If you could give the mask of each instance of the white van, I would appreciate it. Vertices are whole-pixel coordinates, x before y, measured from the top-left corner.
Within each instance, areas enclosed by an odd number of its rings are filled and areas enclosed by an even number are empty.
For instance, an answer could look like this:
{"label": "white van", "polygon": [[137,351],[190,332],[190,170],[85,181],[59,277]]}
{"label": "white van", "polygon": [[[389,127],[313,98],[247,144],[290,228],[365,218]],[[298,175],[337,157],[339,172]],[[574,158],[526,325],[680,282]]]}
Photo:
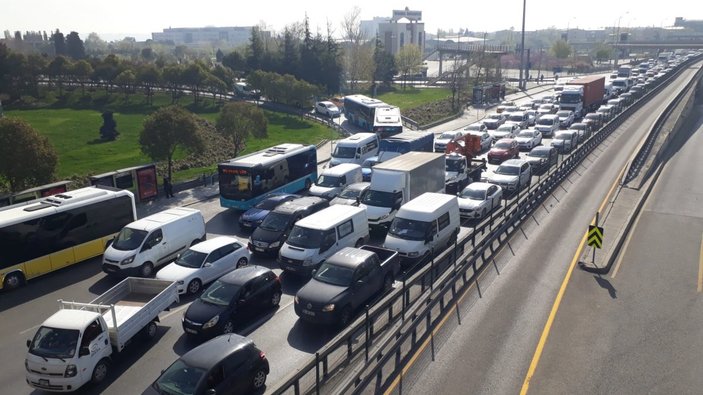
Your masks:
{"label": "white van", "polygon": [[536,121],[534,129],[540,131],[544,137],[551,137],[554,133],[560,129],[560,122],[559,117],[555,114],[544,114]]}
{"label": "white van", "polygon": [[138,220],[127,225],[123,228],[103,254],[102,268],[105,273],[118,275],[148,277],[153,274],[155,268],[169,263],[190,246],[206,239],[204,216],[200,211],[192,208],[178,207],[166,210]]}
{"label": "white van", "polygon": [[457,197],[445,194],[428,192],[421,195],[405,204],[400,208],[392,222],[384,242],[384,247],[398,251],[405,264],[425,261],[433,256],[435,252],[440,252],[457,240],[460,227],[460,213]]}
{"label": "white van", "polygon": [[324,198],[329,200],[335,197],[347,186],[351,184],[363,181],[363,174],[360,164],[346,163],[325,169],[320,175],[314,185],[310,186],[309,193],[312,195]]}
{"label": "white van", "polygon": [[287,239],[281,248],[278,259],[280,265],[283,270],[307,276],[330,256],[345,247],[358,247],[366,243],[369,238],[369,231],[367,215],[365,208],[343,205],[334,205],[317,212],[296,222]]}
{"label": "white van", "polygon": [[361,165],[367,159],[377,155],[379,144],[378,134],[374,133],[358,133],[337,142],[336,146],[331,156],[330,167],[336,166],[343,163],[353,163]]}

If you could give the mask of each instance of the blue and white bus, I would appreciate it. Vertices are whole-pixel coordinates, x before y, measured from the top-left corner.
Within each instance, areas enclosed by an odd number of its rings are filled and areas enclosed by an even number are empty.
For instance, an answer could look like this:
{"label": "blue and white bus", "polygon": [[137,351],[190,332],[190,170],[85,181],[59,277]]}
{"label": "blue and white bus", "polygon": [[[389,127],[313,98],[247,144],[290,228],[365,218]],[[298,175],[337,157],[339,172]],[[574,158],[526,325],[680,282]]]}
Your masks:
{"label": "blue and white bus", "polygon": [[357,94],[355,95],[349,95],[344,97],[344,110],[345,118],[351,123],[361,128],[365,131],[378,133],[380,138],[384,138],[402,132],[402,121],[399,109],[379,100],[362,95]]}
{"label": "blue and white bus", "polygon": [[312,145],[290,144],[281,144],[267,149],[233,159],[218,165],[220,200],[221,206],[241,210],[247,210],[272,193],[294,193],[304,189],[308,189],[317,179],[317,162],[316,147]]}

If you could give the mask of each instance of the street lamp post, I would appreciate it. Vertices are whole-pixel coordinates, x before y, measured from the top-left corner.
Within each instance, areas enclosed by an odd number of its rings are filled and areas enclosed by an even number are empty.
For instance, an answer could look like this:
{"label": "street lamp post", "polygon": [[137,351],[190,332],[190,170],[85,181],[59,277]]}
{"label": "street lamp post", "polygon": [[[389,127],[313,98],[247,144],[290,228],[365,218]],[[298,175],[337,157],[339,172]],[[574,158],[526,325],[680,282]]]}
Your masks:
{"label": "street lamp post", "polygon": [[614,68],[616,68],[617,69],[619,57],[620,50],[619,46],[620,40],[620,24],[622,17],[630,13],[629,12],[629,11],[619,16],[617,25],[616,42],[615,49]]}
{"label": "street lamp post", "polygon": [[521,53],[520,58],[519,86],[520,89],[525,89],[525,83],[523,75],[524,71],[524,55],[525,33],[525,29],[526,7],[526,0],[523,0],[523,8],[522,25],[521,44],[520,49]]}

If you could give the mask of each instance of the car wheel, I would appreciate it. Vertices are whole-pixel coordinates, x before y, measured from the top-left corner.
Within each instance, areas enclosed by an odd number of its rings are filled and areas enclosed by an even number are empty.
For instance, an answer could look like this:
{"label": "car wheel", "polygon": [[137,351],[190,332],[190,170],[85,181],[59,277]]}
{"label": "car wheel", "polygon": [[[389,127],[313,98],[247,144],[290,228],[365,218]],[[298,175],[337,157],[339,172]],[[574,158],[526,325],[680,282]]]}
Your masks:
{"label": "car wheel", "polygon": [[240,268],[245,267],[248,265],[248,261],[246,257],[242,257],[237,261],[236,268]]}
{"label": "car wheel", "polygon": [[156,336],[158,328],[156,322],[152,321],[150,323],[145,326],[143,330],[143,334],[144,340],[148,341],[154,339]]}
{"label": "car wheel", "polygon": [[188,284],[187,289],[188,294],[194,295],[198,293],[201,289],[202,285],[201,281],[198,279],[194,279]]}
{"label": "car wheel", "polygon": [[279,305],[280,303],[282,294],[281,291],[275,291],[272,296],[270,302],[272,307],[275,307]]}
{"label": "car wheel", "polygon": [[352,312],[351,307],[347,306],[342,309],[342,310],[339,317],[339,321],[338,322],[340,327],[345,327],[348,325],[352,318]]}
{"label": "car wheel", "polygon": [[98,362],[95,367],[91,376],[91,383],[96,384],[101,383],[107,377],[108,369],[108,365],[107,360],[103,359]]}
{"label": "car wheel", "polygon": [[23,285],[25,281],[24,276],[20,273],[14,272],[16,273],[11,273],[6,276],[4,280],[3,289],[10,290],[18,288]]}
{"label": "car wheel", "polygon": [[150,277],[153,273],[153,264],[149,262],[145,262],[142,266],[140,270],[140,276],[143,277]]}
{"label": "car wheel", "polygon": [[267,376],[265,370],[261,368],[260,368],[258,369],[257,369],[253,377],[252,386],[255,391],[259,390],[264,386],[266,379]]}
{"label": "car wheel", "polygon": [[364,244],[364,240],[363,239],[359,239],[355,244],[355,248],[359,248],[360,247]]}
{"label": "car wheel", "polygon": [[223,334],[226,334],[233,333],[234,329],[234,326],[232,321],[231,320],[227,320],[224,325],[222,331]]}

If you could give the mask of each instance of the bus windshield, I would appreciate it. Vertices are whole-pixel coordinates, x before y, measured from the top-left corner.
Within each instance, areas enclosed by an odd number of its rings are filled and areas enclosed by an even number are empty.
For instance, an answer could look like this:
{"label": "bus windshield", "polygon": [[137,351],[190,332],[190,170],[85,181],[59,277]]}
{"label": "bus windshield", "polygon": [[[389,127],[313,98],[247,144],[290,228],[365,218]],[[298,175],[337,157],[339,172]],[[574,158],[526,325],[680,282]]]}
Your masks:
{"label": "bus windshield", "polygon": [[115,249],[125,251],[131,251],[139,248],[149,232],[125,227],[119,233],[112,244],[112,247]]}

